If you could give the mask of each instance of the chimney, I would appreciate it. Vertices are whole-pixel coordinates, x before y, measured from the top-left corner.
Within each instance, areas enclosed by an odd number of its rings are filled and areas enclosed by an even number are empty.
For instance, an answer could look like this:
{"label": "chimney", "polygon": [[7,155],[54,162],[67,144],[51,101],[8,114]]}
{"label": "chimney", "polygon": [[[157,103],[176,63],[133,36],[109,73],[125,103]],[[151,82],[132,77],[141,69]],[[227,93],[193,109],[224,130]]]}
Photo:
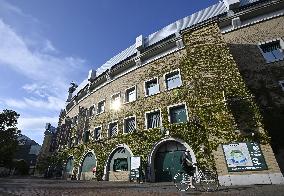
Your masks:
{"label": "chimney", "polygon": [[228,10],[231,10],[239,8],[240,4],[240,0],[223,0],[223,1],[226,6]]}
{"label": "chimney", "polygon": [[96,77],[96,71],[92,69],[90,71],[89,69],[88,80],[88,81],[92,82]]}

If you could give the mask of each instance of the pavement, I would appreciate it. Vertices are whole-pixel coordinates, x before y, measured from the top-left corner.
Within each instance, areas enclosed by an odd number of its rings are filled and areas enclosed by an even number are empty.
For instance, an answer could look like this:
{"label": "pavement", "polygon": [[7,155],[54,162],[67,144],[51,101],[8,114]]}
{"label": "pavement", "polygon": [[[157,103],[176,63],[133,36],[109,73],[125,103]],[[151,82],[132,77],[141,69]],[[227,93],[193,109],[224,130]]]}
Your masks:
{"label": "pavement", "polygon": [[112,195],[118,196],[123,195],[134,196],[138,195],[155,196],[178,196],[182,195],[213,196],[225,195],[236,196],[240,195],[247,196],[284,196],[284,185],[263,185],[241,186],[221,187],[215,192],[203,192],[192,190],[192,189],[186,192],[179,192],[175,187],[173,183],[142,183],[144,184],[127,182],[83,181],[70,181],[54,179],[30,178],[32,177],[20,178],[11,177],[7,178],[0,178],[0,196],[72,196],[81,196]]}

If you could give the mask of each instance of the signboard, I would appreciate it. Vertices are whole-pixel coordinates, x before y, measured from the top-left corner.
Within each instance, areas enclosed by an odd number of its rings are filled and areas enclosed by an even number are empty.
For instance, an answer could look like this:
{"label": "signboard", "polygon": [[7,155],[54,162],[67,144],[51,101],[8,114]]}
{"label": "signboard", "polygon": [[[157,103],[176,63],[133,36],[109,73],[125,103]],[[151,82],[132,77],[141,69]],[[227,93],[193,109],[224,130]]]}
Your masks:
{"label": "signboard", "polygon": [[134,169],[139,169],[141,161],[141,158],[139,157],[131,157],[131,163],[130,161],[131,170]]}
{"label": "signboard", "polygon": [[139,172],[139,170],[141,162],[141,157],[130,157],[130,178],[131,182],[133,180],[138,180],[140,175]]}
{"label": "signboard", "polygon": [[244,143],[235,143],[224,145],[222,145],[225,157],[228,170],[230,172],[248,171],[255,170],[263,170],[267,169],[267,166],[259,144],[254,142],[248,142]]}

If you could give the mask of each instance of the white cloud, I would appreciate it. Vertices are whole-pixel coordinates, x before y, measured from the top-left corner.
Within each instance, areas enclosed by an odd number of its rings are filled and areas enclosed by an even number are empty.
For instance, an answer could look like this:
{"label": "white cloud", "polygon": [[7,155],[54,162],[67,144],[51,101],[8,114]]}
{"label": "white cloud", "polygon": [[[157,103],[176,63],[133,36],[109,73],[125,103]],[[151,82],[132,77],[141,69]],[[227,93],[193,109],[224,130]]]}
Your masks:
{"label": "white cloud", "polygon": [[30,84],[25,84],[22,88],[28,92],[29,93],[33,93],[41,97],[45,97],[49,95],[47,94],[48,90],[48,86],[43,84],[44,85],[41,85],[37,83],[34,83]]}
{"label": "white cloud", "polygon": [[[27,135],[33,139],[31,135],[35,135],[36,131],[40,131],[42,136],[44,129],[45,122],[55,123],[55,127],[57,122],[60,109],[64,107],[67,96],[69,82],[77,78],[83,73],[87,73],[86,61],[82,58],[65,55],[55,47],[51,40],[41,35],[40,22],[32,16],[23,12],[24,11],[4,0],[0,0],[0,69],[5,66],[10,71],[17,72],[17,79],[11,75],[11,80],[15,80],[22,89],[9,89],[13,91],[13,97],[9,97],[8,93],[4,93],[0,95],[0,108],[20,109],[20,114],[19,125],[23,132],[28,131]],[[47,113],[57,117],[42,117],[38,118],[37,116],[45,116]],[[22,118],[22,116],[28,116],[31,118]],[[0,87],[6,85],[2,83]]]}
{"label": "white cloud", "polygon": [[58,122],[58,117],[33,117],[29,118],[21,117],[18,120],[18,127],[22,132],[22,134],[26,135],[40,144],[42,144],[45,128],[46,123],[50,123],[54,126],[56,127]]}
{"label": "white cloud", "polygon": [[57,126],[58,121],[58,117],[57,116],[55,117],[29,117],[31,118],[25,117],[19,117],[18,122],[18,128],[21,130],[38,131],[44,131],[46,122],[47,123],[51,123],[53,126]]}
{"label": "white cloud", "polygon": [[22,99],[21,100],[15,99],[10,98],[2,100],[3,103],[9,107],[13,108],[22,109],[26,109],[30,108],[35,109],[48,110],[57,111],[64,107],[65,103],[62,99],[57,97],[50,96],[46,98],[48,99],[27,98],[25,97]]}
{"label": "white cloud", "polygon": [[4,99],[6,100],[1,100],[1,102],[10,107],[15,108],[23,109],[27,107],[27,105],[24,101],[12,99]]}
{"label": "white cloud", "polygon": [[[59,57],[51,55],[40,50],[31,50],[25,42],[23,38],[14,31],[10,26],[6,24],[0,19],[0,66],[6,65],[23,75],[33,80],[40,81],[50,86],[56,86],[61,89],[59,90],[66,89],[68,82],[68,75],[75,71],[76,68],[80,68],[84,67],[85,60],[79,58],[69,57]],[[48,46],[49,50],[56,50],[52,45],[50,41],[48,41]]]}
{"label": "white cloud", "polygon": [[57,52],[57,50],[53,45],[50,40],[46,40],[44,44],[43,52]]}
{"label": "white cloud", "polygon": [[[73,77],[84,69],[85,60],[70,56],[59,56],[55,54],[58,52],[49,39],[32,40],[33,44],[29,41],[26,43],[28,39],[24,38],[15,31],[12,27],[7,24],[0,18],[0,66],[7,66],[11,69],[19,73],[32,82],[23,84],[22,88],[33,97],[38,96],[42,99],[36,98],[24,98],[18,99],[6,97],[4,102],[9,106],[19,108],[27,108],[31,106],[33,107],[59,111],[64,105],[67,95],[68,85],[70,81],[74,79]],[[5,6],[10,10],[24,16],[23,12],[15,7],[6,3]],[[36,45],[35,42],[41,42]]]}
{"label": "white cloud", "polygon": [[10,17],[11,15],[11,14],[20,16],[21,17],[27,18],[33,22],[35,23],[40,22],[34,17],[32,17],[32,16],[25,13],[19,8],[9,3],[4,0],[0,0],[0,10],[2,14],[6,13],[7,15],[8,13]]}

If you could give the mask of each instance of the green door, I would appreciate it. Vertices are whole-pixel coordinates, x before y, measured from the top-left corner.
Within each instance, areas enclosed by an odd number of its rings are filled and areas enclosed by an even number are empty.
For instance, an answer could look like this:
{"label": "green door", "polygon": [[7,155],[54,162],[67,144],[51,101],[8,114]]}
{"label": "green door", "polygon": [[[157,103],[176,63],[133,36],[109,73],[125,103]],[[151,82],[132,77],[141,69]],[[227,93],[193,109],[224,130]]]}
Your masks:
{"label": "green door", "polygon": [[92,153],[88,153],[85,157],[85,158],[82,164],[81,171],[82,172],[92,172],[92,170],[96,165],[96,161],[95,157]]}
{"label": "green door", "polygon": [[66,166],[66,173],[71,174],[72,174],[72,172],[74,165],[74,161],[73,157],[69,157],[71,158],[68,158]]}
{"label": "green door", "polygon": [[183,171],[181,163],[181,158],[186,149],[182,144],[176,141],[168,141],[164,143],[157,149],[155,156],[154,162],[155,176],[155,180],[158,182],[168,182],[173,181],[173,178],[177,172],[182,171]]}

